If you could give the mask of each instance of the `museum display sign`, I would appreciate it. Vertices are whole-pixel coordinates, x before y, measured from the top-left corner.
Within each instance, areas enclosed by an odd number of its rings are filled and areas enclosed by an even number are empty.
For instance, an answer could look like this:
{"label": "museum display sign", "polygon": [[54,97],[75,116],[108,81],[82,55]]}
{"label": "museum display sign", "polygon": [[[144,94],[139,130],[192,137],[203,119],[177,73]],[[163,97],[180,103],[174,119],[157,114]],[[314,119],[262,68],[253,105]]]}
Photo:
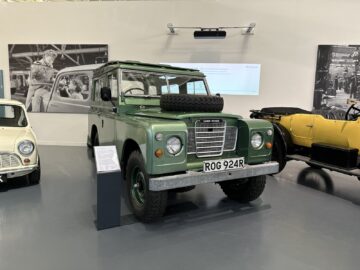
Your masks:
{"label": "museum display sign", "polygon": [[25,104],[27,112],[46,112],[69,113],[87,113],[90,105],[90,93],[93,71],[103,63],[107,62],[108,58],[108,46],[97,44],[92,45],[78,44],[9,44],[9,57],[11,95],[12,99],[17,100]]}

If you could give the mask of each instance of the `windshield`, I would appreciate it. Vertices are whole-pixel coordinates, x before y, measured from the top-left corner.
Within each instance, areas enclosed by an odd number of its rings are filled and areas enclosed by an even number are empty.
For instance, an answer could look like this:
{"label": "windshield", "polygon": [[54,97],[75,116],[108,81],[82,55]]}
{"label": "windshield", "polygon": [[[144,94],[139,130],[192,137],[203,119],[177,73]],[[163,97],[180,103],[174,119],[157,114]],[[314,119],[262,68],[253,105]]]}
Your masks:
{"label": "windshield", "polygon": [[204,78],[200,77],[185,76],[181,75],[159,74],[147,73],[132,71],[122,71],[121,89],[125,96],[151,96],[158,97],[164,94],[180,94],[203,95],[208,95],[206,84]]}
{"label": "windshield", "polygon": [[28,125],[25,113],[22,107],[14,105],[6,105],[0,104],[0,126],[5,127],[25,127]]}

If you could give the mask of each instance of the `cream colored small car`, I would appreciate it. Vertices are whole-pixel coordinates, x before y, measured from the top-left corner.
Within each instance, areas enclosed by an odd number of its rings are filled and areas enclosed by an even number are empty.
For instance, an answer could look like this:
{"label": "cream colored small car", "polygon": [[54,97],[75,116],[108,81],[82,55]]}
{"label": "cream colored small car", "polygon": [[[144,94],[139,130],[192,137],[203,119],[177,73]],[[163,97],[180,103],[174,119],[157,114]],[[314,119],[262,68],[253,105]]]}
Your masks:
{"label": "cream colored small car", "polygon": [[23,104],[17,101],[2,99],[0,99],[0,183],[5,182],[9,179],[26,175],[29,184],[38,184],[40,181],[41,172],[40,167],[40,162],[36,142],[36,137],[29,123],[25,108]]}

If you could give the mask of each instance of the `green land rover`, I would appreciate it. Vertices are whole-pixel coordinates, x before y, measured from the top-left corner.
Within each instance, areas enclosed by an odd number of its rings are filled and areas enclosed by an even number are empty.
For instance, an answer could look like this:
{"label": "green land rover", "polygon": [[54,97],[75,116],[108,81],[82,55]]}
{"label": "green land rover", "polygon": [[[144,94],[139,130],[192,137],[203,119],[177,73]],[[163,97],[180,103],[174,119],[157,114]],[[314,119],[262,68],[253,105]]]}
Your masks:
{"label": "green land rover", "polygon": [[221,113],[223,106],[223,99],[217,95],[211,95],[204,74],[198,70],[130,61],[112,61],[95,70],[93,80],[92,99],[89,117],[88,144],[91,147],[99,145],[116,145],[123,176],[126,182],[128,196],[133,212],[137,218],[144,222],[150,222],[162,216],[166,209],[168,191],[186,191],[199,184],[208,183],[218,183],[226,195],[231,199],[243,202],[248,202],[260,197],[265,187],[266,174],[277,173],[279,163],[271,161],[271,156],[273,137],[273,128],[271,123],[265,120],[245,119],[237,115]]}

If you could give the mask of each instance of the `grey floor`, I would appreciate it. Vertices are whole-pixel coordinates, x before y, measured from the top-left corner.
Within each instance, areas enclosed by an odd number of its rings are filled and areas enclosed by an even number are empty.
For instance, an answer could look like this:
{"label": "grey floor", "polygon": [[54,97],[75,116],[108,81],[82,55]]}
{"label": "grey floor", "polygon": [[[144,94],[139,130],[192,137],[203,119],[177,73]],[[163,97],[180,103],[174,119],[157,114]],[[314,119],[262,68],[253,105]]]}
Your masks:
{"label": "grey floor", "polygon": [[96,231],[94,226],[95,180],[92,162],[85,147],[47,147],[40,148],[42,159],[42,183],[37,186],[26,187],[23,179],[0,186],[0,270],[34,269],[38,270],[91,269],[217,269],[291,270],[302,269],[359,269],[360,261],[358,244],[360,240],[360,183],[354,178],[326,171],[311,170],[302,162],[290,162],[284,172],[268,179],[266,190],[260,199],[249,205],[241,205],[226,199],[217,185],[203,185],[188,193],[172,196],[166,217],[158,223],[149,225],[138,223],[102,231]]}

